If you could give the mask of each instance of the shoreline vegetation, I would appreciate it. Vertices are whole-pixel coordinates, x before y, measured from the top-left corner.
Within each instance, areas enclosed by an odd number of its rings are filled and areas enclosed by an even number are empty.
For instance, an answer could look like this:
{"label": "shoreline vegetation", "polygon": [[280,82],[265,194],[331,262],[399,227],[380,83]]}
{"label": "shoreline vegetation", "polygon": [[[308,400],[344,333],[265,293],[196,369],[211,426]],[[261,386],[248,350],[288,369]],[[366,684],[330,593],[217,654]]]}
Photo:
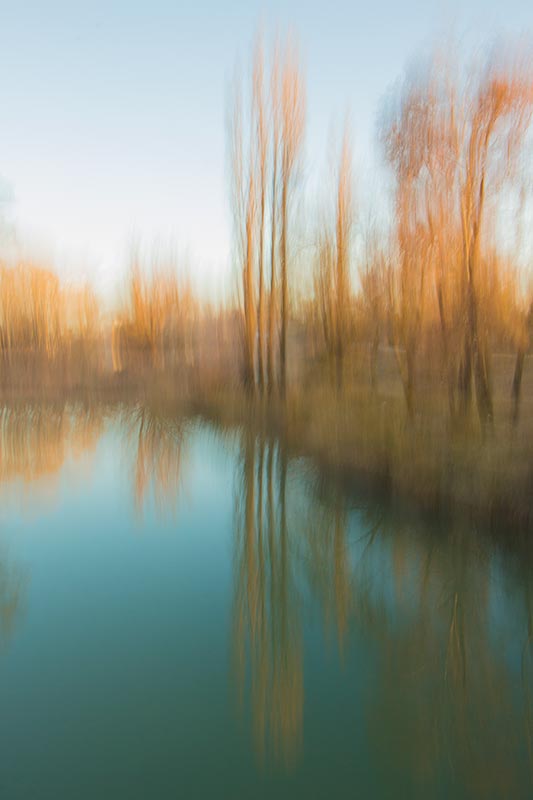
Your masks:
{"label": "shoreline vegetation", "polygon": [[[181,390],[159,373],[130,381],[123,376],[111,375],[95,384],[44,391],[35,386],[24,393],[0,392],[0,404],[5,408],[58,404],[64,407],[79,405],[90,409],[100,405],[112,413],[117,409],[144,409],[162,419],[199,419],[221,430],[237,432],[246,430],[261,439],[278,441],[289,459],[308,458],[319,474],[343,484],[349,493],[354,492],[415,516],[428,514],[442,523],[464,520],[492,535],[512,541],[525,536],[528,541],[533,525],[533,503],[531,457],[531,441],[524,430],[509,420],[496,427],[490,437],[483,438],[476,429],[453,431],[436,415],[427,413],[410,420],[406,417],[401,395],[384,397],[377,404],[370,394],[365,396],[360,387],[339,395],[330,393],[328,386],[319,385],[305,392],[289,392],[285,399],[250,398],[233,386],[204,390],[198,385]],[[511,372],[512,359],[502,355],[502,373]],[[533,371],[529,356],[526,365]]]}
{"label": "shoreline vegetation", "polygon": [[[308,457],[320,473],[332,475],[349,489],[415,514],[430,515],[444,522],[458,517],[490,532],[510,538],[530,534],[533,528],[533,501],[530,441],[521,440],[510,424],[508,432],[503,425],[500,434],[484,439],[474,433],[451,432],[436,418],[420,416],[415,423],[407,422],[399,399],[384,399],[376,406],[357,393],[323,398],[324,390],[313,393],[298,393],[283,402],[250,401],[231,392],[220,391],[219,395],[192,399],[187,411],[223,428],[238,429],[248,426],[260,436],[273,437],[281,440],[289,458]],[[358,422],[352,420],[355,412]]]}
{"label": "shoreline vegetation", "polygon": [[352,158],[352,133],[347,124],[333,159],[337,165],[322,186],[315,213],[302,213],[304,190],[305,85],[297,49],[291,41],[277,42],[269,52],[258,39],[247,77],[235,83],[228,114],[230,200],[233,222],[232,259],[237,284],[233,301],[219,306],[203,304],[181,273],[177,257],[161,248],[132,247],[127,291],[120,307],[105,312],[91,288],[63,285],[53,271],[25,261],[0,264],[0,402],[5,406],[34,400],[156,404],[170,413],[197,415],[225,427],[244,426],[278,438],[290,454],[310,456],[316,463],[391,498],[433,513],[466,514],[482,526],[529,533],[533,528],[533,300],[528,223],[531,211],[530,175],[533,105],[532,55],[521,48],[492,50],[482,63],[462,58],[452,47],[410,68],[384,99],[378,129],[388,188],[386,222],[363,215]]}

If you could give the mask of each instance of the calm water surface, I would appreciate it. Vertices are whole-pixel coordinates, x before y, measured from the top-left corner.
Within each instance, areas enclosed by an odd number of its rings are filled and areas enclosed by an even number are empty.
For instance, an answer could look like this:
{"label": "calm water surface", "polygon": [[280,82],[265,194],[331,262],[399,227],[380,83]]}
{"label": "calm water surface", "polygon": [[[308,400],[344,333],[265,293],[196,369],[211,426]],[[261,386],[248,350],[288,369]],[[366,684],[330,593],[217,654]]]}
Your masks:
{"label": "calm water surface", "polygon": [[148,409],[65,408],[21,405],[0,412],[0,797],[5,798],[401,798],[532,797],[533,675],[533,570],[527,556],[492,546],[483,532],[459,525],[439,529],[398,517],[372,501],[346,493],[333,481],[321,482],[307,461],[288,460],[279,446],[245,431],[228,435],[198,423],[168,419]]}

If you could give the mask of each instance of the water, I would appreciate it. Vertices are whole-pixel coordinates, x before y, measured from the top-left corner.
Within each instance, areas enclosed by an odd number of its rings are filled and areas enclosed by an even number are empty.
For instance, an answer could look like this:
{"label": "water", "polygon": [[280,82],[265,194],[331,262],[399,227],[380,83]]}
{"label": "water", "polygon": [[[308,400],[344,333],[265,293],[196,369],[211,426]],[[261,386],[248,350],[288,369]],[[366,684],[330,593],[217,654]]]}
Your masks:
{"label": "water", "polygon": [[287,460],[282,447],[245,431],[229,434],[193,421],[167,419],[148,409],[18,406],[3,410],[0,421],[0,794],[6,798],[344,798],[529,797],[532,791],[533,676],[532,647],[533,570],[526,554],[504,549],[467,525],[434,526],[402,516],[319,477],[306,460]]}

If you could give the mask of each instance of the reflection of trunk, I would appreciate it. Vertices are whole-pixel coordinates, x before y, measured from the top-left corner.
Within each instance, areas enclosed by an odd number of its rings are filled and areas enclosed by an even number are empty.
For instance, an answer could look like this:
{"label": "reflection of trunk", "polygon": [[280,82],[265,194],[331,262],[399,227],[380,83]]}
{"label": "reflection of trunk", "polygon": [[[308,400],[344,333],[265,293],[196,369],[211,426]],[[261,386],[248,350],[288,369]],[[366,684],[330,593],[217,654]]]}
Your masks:
{"label": "reflection of trunk", "polygon": [[[257,473],[258,496],[257,503],[257,538],[258,560],[258,592],[260,601],[259,612],[259,626],[261,634],[261,651],[266,654],[267,649],[266,634],[266,592],[267,594],[265,579],[265,546],[263,540],[263,494],[264,440],[261,439],[258,456]],[[261,681],[262,691],[266,691],[264,684],[264,674]]]}
{"label": "reflection of trunk", "polygon": [[344,513],[340,507],[340,498],[338,498],[335,513],[334,536],[334,585],[339,649],[342,655],[344,644],[344,640],[347,628],[347,614],[349,598],[349,580],[347,568],[346,535],[346,522]]}
{"label": "reflection of trunk", "polygon": [[281,642],[282,650],[285,654],[287,647],[288,632],[287,617],[287,534],[286,511],[286,483],[287,457],[284,448],[281,448],[279,470],[279,487],[278,487],[280,511],[280,599],[281,621]]}
{"label": "reflection of trunk", "polygon": [[287,455],[282,449],[280,454],[279,475],[280,554],[279,565],[279,593],[277,602],[279,603],[279,654],[275,669],[276,673],[275,681],[277,688],[274,699],[275,703],[273,723],[274,732],[279,741],[275,742],[286,762],[293,757],[300,744],[302,721],[303,699],[302,668],[299,637],[298,632],[295,628],[295,616],[294,599],[289,590],[290,573],[286,501]]}
{"label": "reflection of trunk", "polygon": [[270,572],[270,600],[272,661],[275,663],[277,658],[277,620],[275,600],[277,591],[276,574],[276,556],[275,538],[276,524],[274,504],[273,473],[273,466],[274,446],[272,441],[270,441],[268,450],[267,467],[267,494],[268,516],[268,534],[269,550]]}
{"label": "reflection of trunk", "polygon": [[141,412],[141,417],[138,434],[137,455],[136,459],[135,480],[135,494],[137,505],[140,509],[146,488],[146,474],[145,443],[144,429],[145,421],[145,409],[143,408]]}
{"label": "reflection of trunk", "polygon": [[529,573],[525,579],[525,596],[524,600],[525,606],[525,613],[527,621],[527,632],[522,653],[522,662],[521,666],[522,682],[524,697],[525,718],[530,761],[531,766],[533,751],[533,700],[531,694],[531,685],[528,666],[531,650],[533,643],[533,623],[532,602]]}
{"label": "reflection of trunk", "polygon": [[[234,630],[237,679],[241,692],[249,685],[255,749],[261,760],[272,747],[274,758],[287,761],[293,757],[300,738],[303,701],[299,644],[294,615],[286,511],[286,456],[280,455],[276,465],[275,448],[271,442],[266,445],[262,440],[257,447],[254,435],[245,432],[242,455],[242,503],[236,503],[236,529],[243,533],[236,538]],[[249,684],[246,675],[246,660],[249,667]]]}
{"label": "reflection of trunk", "polygon": [[247,595],[250,607],[249,612],[253,627],[255,627],[255,586],[256,582],[255,567],[255,555],[254,494],[254,487],[255,477],[254,472],[255,450],[255,437],[249,431],[246,436],[243,477],[244,481],[245,528],[244,544],[247,579]]}
{"label": "reflection of trunk", "polygon": [[461,690],[466,690],[467,671],[465,633],[465,618],[463,604],[459,598],[459,594],[456,590],[454,594],[453,604],[449,626],[445,668],[445,679],[453,681]]}
{"label": "reflection of trunk", "polygon": [[257,460],[257,538],[256,542],[258,570],[255,591],[257,595],[257,614],[254,625],[255,631],[255,646],[253,651],[252,672],[253,705],[256,710],[254,723],[256,744],[261,755],[264,751],[265,745],[268,676],[269,660],[267,633],[265,571],[265,552],[263,540],[263,481],[264,441],[261,437]]}
{"label": "reflection of trunk", "polygon": [[263,529],[263,479],[264,445],[263,439],[260,440],[257,467],[257,484],[258,488],[257,511],[257,543],[259,563],[260,596],[263,597],[263,589],[262,584],[264,573]]}

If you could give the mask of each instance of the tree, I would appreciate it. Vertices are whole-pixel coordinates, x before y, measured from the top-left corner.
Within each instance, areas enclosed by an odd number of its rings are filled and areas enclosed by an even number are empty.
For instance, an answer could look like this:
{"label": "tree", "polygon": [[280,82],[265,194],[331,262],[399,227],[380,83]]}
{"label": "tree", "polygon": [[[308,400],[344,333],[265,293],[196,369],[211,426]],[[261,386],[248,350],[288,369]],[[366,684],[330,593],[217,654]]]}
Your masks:
{"label": "tree", "polygon": [[464,408],[469,405],[472,377],[474,381],[479,418],[484,427],[492,420],[493,412],[492,392],[489,375],[489,354],[488,344],[479,325],[479,275],[488,195],[497,191],[510,172],[511,164],[519,151],[530,123],[533,106],[533,82],[530,74],[517,66],[489,63],[474,86],[466,94],[464,106],[463,134],[459,151],[463,165],[460,184],[460,203],[465,289],[466,321],[463,358],[461,366],[460,385]]}
{"label": "tree", "polygon": [[280,351],[280,394],[285,397],[287,373],[287,333],[289,309],[288,304],[288,260],[290,197],[295,175],[295,170],[303,141],[305,110],[305,102],[303,82],[294,49],[289,42],[286,46],[282,64],[281,79],[281,138],[280,142],[281,154],[281,213],[280,261],[281,299]]}
{"label": "tree", "polygon": [[253,80],[253,101],[255,116],[255,135],[257,152],[258,192],[259,227],[258,244],[258,300],[257,319],[258,383],[261,392],[264,384],[264,347],[265,329],[264,306],[264,256],[265,218],[267,194],[267,165],[268,142],[267,111],[265,106],[264,87],[264,61],[262,45],[259,41],[255,50]]}
{"label": "tree", "polygon": [[427,226],[421,212],[421,193],[423,186],[420,177],[424,163],[424,141],[421,135],[428,107],[427,96],[423,88],[408,77],[404,83],[386,121],[382,135],[386,159],[393,170],[396,184],[395,193],[394,217],[396,240],[395,268],[390,270],[388,292],[393,340],[398,367],[402,382],[408,414],[412,416],[414,409],[415,371],[422,327],[428,267],[428,252],[429,240]]}
{"label": "tree", "polygon": [[243,120],[241,88],[237,85],[230,120],[231,161],[231,195],[234,221],[236,258],[240,268],[243,311],[243,380],[246,390],[250,393],[255,392],[255,337],[257,324],[253,268],[254,260],[256,203],[255,192],[256,181],[254,155],[252,146],[253,134],[253,118],[251,124],[251,135],[245,140],[243,133]]}
{"label": "tree", "polygon": [[[415,367],[422,329],[422,319],[428,303],[437,303],[451,413],[455,409],[454,390],[456,385],[463,414],[468,411],[474,386],[479,419],[484,429],[493,417],[488,325],[482,325],[483,282],[492,282],[496,262],[489,254],[488,216],[505,181],[512,176],[512,168],[522,147],[533,109],[533,83],[530,72],[523,64],[489,60],[483,70],[471,72],[468,80],[451,79],[452,70],[435,59],[422,77],[407,75],[382,131],[386,157],[393,169],[396,180],[395,219],[398,259],[395,283],[391,290],[396,348],[408,409],[412,412]],[[430,296],[428,276],[434,274],[435,297]]]}
{"label": "tree", "polygon": [[343,137],[338,167],[336,171],[336,180],[333,218],[331,224],[326,217],[322,224],[318,239],[314,278],[314,298],[326,351],[331,364],[335,363],[337,386],[342,387],[344,358],[347,343],[349,323],[349,311],[351,303],[350,264],[351,235],[353,220],[352,175],[350,139],[347,127]]}
{"label": "tree", "polygon": [[277,46],[274,53],[271,75],[271,120],[272,128],[271,135],[272,172],[271,207],[270,278],[270,284],[268,316],[267,357],[267,380],[269,395],[274,390],[274,357],[277,285],[277,268],[276,270],[278,248],[277,225],[279,210],[278,166],[279,160],[280,138],[280,74],[279,51]]}
{"label": "tree", "polygon": [[337,193],[335,253],[335,298],[337,313],[335,340],[337,379],[339,389],[342,383],[344,357],[348,333],[348,320],[350,300],[350,244],[353,215],[351,150],[348,129],[344,133],[338,172]]}

